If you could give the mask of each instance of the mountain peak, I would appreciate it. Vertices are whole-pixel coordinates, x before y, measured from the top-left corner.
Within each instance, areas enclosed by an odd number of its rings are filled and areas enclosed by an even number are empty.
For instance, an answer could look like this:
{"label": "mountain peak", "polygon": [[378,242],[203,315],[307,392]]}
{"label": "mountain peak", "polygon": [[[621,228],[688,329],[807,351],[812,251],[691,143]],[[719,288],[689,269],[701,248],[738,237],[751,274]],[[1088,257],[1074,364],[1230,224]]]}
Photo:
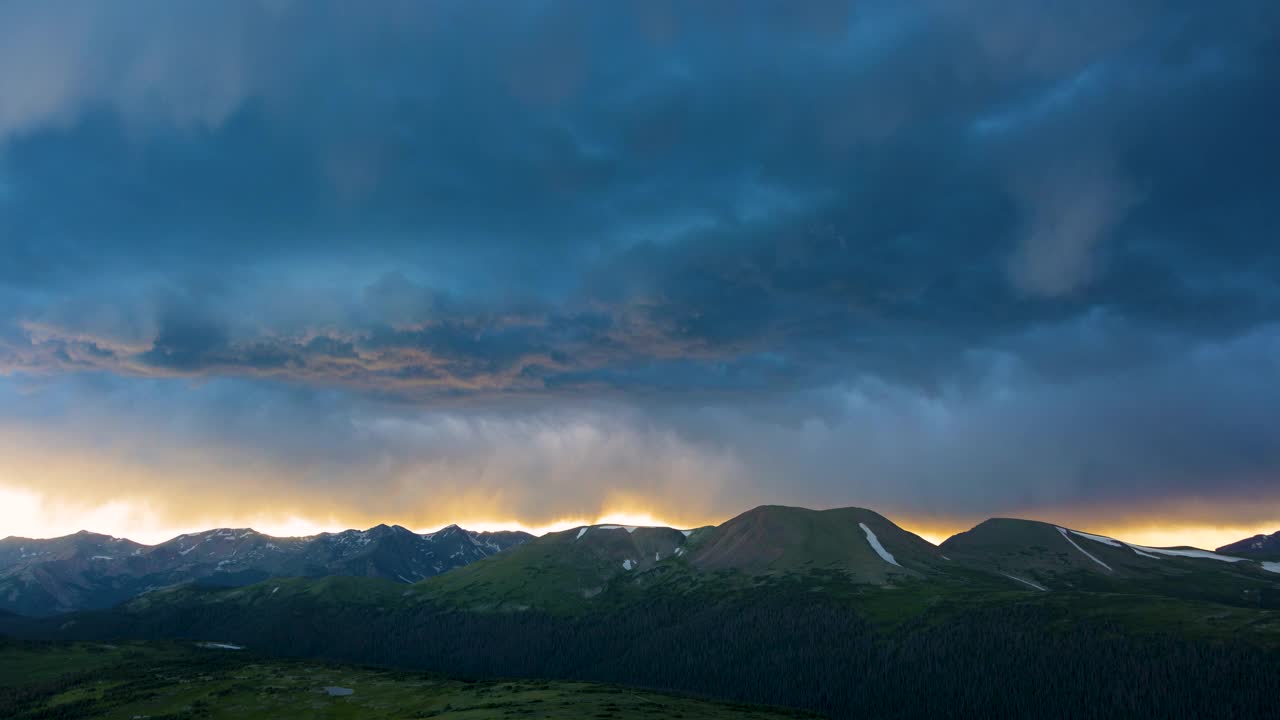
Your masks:
{"label": "mountain peak", "polygon": [[476,533],[468,531],[455,524],[451,524],[430,533],[423,534],[422,537],[429,540],[441,541],[460,536],[465,537],[474,541],[473,537]]}
{"label": "mountain peak", "polygon": [[875,582],[883,582],[893,575],[912,574],[943,562],[934,546],[899,527],[880,514],[864,508],[852,507],[818,510],[776,505],[764,505],[752,509],[711,530],[690,557],[695,566],[710,569],[736,569],[753,573],[765,573],[781,571],[836,569]]}
{"label": "mountain peak", "polygon": [[1234,555],[1258,559],[1280,559],[1280,531],[1268,535],[1260,534],[1217,548],[1216,552],[1230,555]]}

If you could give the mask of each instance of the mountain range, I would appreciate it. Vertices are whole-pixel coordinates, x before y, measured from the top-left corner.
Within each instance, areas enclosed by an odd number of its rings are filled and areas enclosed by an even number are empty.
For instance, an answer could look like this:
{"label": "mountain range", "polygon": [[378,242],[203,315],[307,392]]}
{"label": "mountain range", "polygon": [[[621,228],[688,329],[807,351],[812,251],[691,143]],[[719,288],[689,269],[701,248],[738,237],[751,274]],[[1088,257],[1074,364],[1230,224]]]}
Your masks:
{"label": "mountain range", "polygon": [[372,528],[296,538],[273,537],[248,529],[216,529],[193,534],[185,534],[153,546],[84,531],[55,539],[6,538],[0,541],[0,609],[27,615],[42,615],[109,607],[151,590],[193,582],[217,586],[243,586],[272,577],[360,576],[382,578],[403,583],[415,582],[485,558],[534,538],[524,532],[474,532],[452,525],[430,534],[417,534],[399,526],[380,525]]}
{"label": "mountain range", "polygon": [[[821,511],[764,505],[718,525],[689,530],[611,525],[586,526],[536,537],[524,532],[474,532],[452,525],[427,535],[390,525],[298,538],[273,537],[248,529],[218,529],[180,536],[154,546],[88,532],[46,540],[9,537],[0,541],[0,609],[31,616],[107,608],[149,592],[192,583],[218,587],[242,587],[274,578],[371,577],[408,585],[441,575],[426,593],[479,607],[531,608],[587,603],[618,577],[632,577],[642,584],[675,575],[693,577],[735,573],[745,577],[810,572],[838,572],[855,582],[883,586],[909,580],[954,580],[974,575],[1034,591],[1117,589],[1137,583],[1177,595],[1263,597],[1261,588],[1280,579],[1280,533],[1246,539],[1211,552],[1193,548],[1152,548],[1037,521],[995,518],[934,546],[873,511],[854,507]],[[1188,573],[1213,580],[1187,583]]]}
{"label": "mountain range", "polygon": [[[935,546],[871,510],[762,506],[715,526],[686,529],[595,524],[547,534],[490,536],[451,528],[426,537],[393,527],[287,541],[223,529],[179,538],[155,547],[84,534],[15,549],[23,571],[4,570],[2,577],[56,575],[79,592],[56,607],[93,602],[96,608],[53,616],[29,597],[22,616],[0,611],[0,634],[37,641],[188,640],[233,644],[258,653],[380,665],[473,678],[533,678],[616,683],[734,701],[792,707],[835,718],[992,717],[1267,717],[1280,693],[1280,561],[1187,547],[1156,548],[1039,521],[992,518]],[[96,566],[120,561],[122,569],[154,562],[161,572],[136,571],[114,586]],[[14,540],[0,543],[5,568],[13,568]],[[3,585],[17,599],[34,585]]]}
{"label": "mountain range", "polygon": [[1188,547],[1153,548],[1042,522],[1013,519],[991,519],[936,546],[869,509],[845,508],[821,511],[768,505],[744,513],[721,525],[683,531],[666,528],[591,526],[548,534],[499,555],[414,586],[415,595],[469,610],[584,610],[609,590],[616,596],[652,587],[703,586],[709,583],[748,585],[799,578],[830,577],[860,587],[992,588],[1038,592],[1136,592],[1257,607],[1280,607],[1280,562],[1237,557]]}

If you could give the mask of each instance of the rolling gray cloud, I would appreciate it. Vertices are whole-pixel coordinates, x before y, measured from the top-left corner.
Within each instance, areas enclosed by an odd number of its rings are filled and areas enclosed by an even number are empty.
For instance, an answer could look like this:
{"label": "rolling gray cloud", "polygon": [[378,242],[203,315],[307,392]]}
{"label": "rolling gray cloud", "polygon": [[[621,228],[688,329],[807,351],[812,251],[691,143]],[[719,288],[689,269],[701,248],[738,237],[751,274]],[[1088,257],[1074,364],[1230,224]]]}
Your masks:
{"label": "rolling gray cloud", "polygon": [[1279,186],[1278,12],[1273,3],[1020,3],[969,0],[919,3],[429,3],[231,2],[215,5],[9,2],[0,12],[0,395],[0,424],[34,443],[63,444],[165,475],[181,491],[182,454],[204,457],[198,478],[238,472],[283,499],[319,486],[376,514],[469,488],[513,514],[550,519],[578,497],[587,511],[616,499],[696,487],[698,513],[731,511],[747,500],[870,505],[934,514],[1177,508],[1214,496],[1233,514],[1244,497],[1276,499],[1277,458],[1266,449],[1276,403],[1274,351],[1280,299]]}

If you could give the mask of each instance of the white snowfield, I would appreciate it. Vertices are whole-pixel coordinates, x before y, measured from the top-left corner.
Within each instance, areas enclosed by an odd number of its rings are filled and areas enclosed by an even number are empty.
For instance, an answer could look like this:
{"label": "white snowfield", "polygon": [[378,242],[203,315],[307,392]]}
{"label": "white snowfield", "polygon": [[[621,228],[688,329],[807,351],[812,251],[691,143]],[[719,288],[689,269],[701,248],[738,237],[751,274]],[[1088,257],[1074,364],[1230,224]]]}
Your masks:
{"label": "white snowfield", "polygon": [[[1244,558],[1223,555],[1208,551],[1191,548],[1184,549],[1172,548],[1158,548],[1131,544],[1118,541],[1110,538],[1072,530],[1071,533],[1114,547],[1127,547],[1138,555],[1152,559],[1159,560],[1161,555],[1168,556],[1215,560],[1225,562],[1234,563],[1248,560]],[[1268,571],[1280,573],[1280,563],[1270,562],[1261,562],[1263,569]]]}
{"label": "white snowfield", "polygon": [[1134,551],[1141,550],[1162,555],[1195,558],[1211,559],[1221,561],[1235,563],[1246,559],[1222,555],[1207,551],[1195,549],[1177,549],[1155,548],[1143,546],[1133,545]]}
{"label": "white snowfield", "polygon": [[622,562],[623,569],[629,571],[633,568],[633,562],[629,559],[627,559]]}
{"label": "white snowfield", "polygon": [[1105,563],[1086,551],[1075,542],[1069,535],[1067,530],[1061,527],[1056,528],[1064,538],[1075,548],[1094,562],[1105,568],[1109,571],[1113,571],[1111,567]]}
{"label": "white snowfield", "polygon": [[203,648],[213,649],[236,650],[244,650],[243,646],[233,645],[233,644],[210,642],[201,642],[196,645]]}
{"label": "white snowfield", "polygon": [[1151,559],[1160,560],[1159,556],[1148,553],[1138,549],[1132,546],[1127,546],[1134,552],[1138,555],[1144,557]]}
{"label": "white snowfield", "polygon": [[693,532],[693,530],[682,530],[680,531],[685,537],[689,537]]}
{"label": "white snowfield", "polygon": [[864,523],[858,523],[866,535],[868,542],[872,548],[882,559],[891,564],[900,567],[902,567],[889,552],[882,546],[874,532]]}
{"label": "white snowfield", "polygon": [[1093,540],[1100,543],[1114,547],[1123,547],[1123,544],[1111,538],[1104,536],[1096,535],[1075,530],[1071,530],[1072,533],[1079,536]]}
{"label": "white snowfield", "polygon": [[1001,573],[1011,579],[1024,584],[1041,591],[1047,591],[1047,588],[1028,580],[1006,573]]}
{"label": "white snowfield", "polygon": [[1134,547],[1105,536],[1096,535],[1074,530],[1070,530],[1074,534],[1107,545],[1114,547],[1128,548],[1138,555],[1152,559],[1160,560],[1159,557],[1142,551]]}
{"label": "white snowfield", "polygon": [[589,525],[588,527],[584,527],[580,529],[575,539],[579,539],[590,529]]}

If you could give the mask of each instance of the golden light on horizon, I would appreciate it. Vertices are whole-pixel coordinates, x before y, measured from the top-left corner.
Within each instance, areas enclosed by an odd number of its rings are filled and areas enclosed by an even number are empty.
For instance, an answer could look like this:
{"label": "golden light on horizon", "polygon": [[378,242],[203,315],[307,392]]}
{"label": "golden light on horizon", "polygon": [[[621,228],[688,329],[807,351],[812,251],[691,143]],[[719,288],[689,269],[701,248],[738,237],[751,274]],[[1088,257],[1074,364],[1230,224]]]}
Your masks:
{"label": "golden light on horizon", "polygon": [[[146,544],[156,544],[180,535],[221,527],[250,527],[272,536],[293,537],[369,527],[380,522],[403,525],[417,532],[431,532],[452,523],[475,531],[522,531],[540,535],[586,525],[610,524],[644,526],[665,526],[686,529],[722,523],[737,513],[699,519],[682,516],[665,516],[659,512],[617,510],[594,514],[569,515],[549,522],[525,522],[515,519],[494,519],[482,512],[471,512],[435,523],[423,524],[390,517],[371,521],[357,517],[309,517],[305,512],[289,511],[273,514],[251,514],[233,513],[218,516],[218,521],[199,524],[171,521],[151,508],[126,501],[114,501],[90,506],[53,502],[33,491],[0,487],[0,538],[11,536],[38,538],[58,537],[85,530],[126,538]],[[1269,534],[1280,530],[1280,519],[1269,523],[1230,525],[1142,522],[1083,527],[1067,526],[1112,537],[1135,544],[1157,547],[1188,545],[1209,550],[1256,534]],[[937,545],[972,526],[960,523],[948,527],[934,520],[923,522],[891,518],[904,528]]]}
{"label": "golden light on horizon", "polygon": [[450,524],[456,524],[475,531],[522,531],[540,535],[586,525],[609,524],[690,528],[722,521],[687,523],[672,522],[649,512],[612,511],[591,515],[569,516],[545,523],[528,523],[515,520],[491,520],[478,513],[427,525],[391,518],[362,522],[355,518],[310,518],[298,513],[268,514],[233,513],[221,516],[219,520],[201,524],[168,522],[154,510],[126,501],[116,501],[95,505],[83,505],[54,502],[33,491],[0,487],[0,537],[52,538],[68,535],[84,530],[130,539],[145,544],[156,544],[180,535],[221,527],[250,527],[262,533],[279,537],[297,537],[353,529],[365,529],[381,522],[404,525],[418,532],[432,532]]}
{"label": "golden light on horizon", "polygon": [[[582,516],[561,519],[548,523],[533,525],[525,524],[518,521],[500,521],[478,520],[455,523],[470,530],[483,531],[522,531],[537,535],[566,530],[587,525],[613,524],[630,526],[677,527],[683,529],[688,529],[714,523],[703,523],[685,524],[668,522],[659,517],[647,512],[607,512],[594,517]],[[443,526],[420,530],[420,532],[432,532]]]}

